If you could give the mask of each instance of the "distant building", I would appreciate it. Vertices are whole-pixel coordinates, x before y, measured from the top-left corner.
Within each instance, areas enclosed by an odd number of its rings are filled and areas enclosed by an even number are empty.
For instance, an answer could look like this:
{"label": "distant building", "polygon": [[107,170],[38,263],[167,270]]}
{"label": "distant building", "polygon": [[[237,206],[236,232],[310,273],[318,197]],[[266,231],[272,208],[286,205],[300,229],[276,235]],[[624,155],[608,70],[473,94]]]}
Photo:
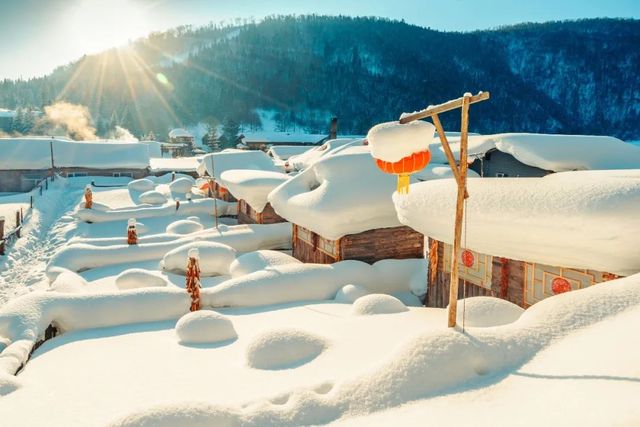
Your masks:
{"label": "distant building", "polygon": [[266,131],[262,132],[245,132],[238,137],[238,143],[252,150],[267,150],[270,146],[289,145],[298,145],[307,146],[320,145],[330,137],[326,134],[313,134],[290,132],[273,132]]}
{"label": "distant building", "polygon": [[170,145],[166,147],[174,153],[174,157],[178,157],[182,156],[191,155],[196,148],[195,143],[195,137],[191,133],[186,130],[182,128],[177,128],[169,131],[169,143]]}

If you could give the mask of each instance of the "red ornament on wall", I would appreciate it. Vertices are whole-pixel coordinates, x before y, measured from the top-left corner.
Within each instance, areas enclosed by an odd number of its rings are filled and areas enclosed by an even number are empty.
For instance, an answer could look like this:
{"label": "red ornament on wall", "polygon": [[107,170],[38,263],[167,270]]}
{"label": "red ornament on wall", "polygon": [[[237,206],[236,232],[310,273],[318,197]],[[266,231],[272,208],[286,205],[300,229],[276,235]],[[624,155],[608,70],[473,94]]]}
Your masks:
{"label": "red ornament on wall", "polygon": [[558,277],[552,280],[552,290],[554,294],[558,294],[567,292],[572,290],[570,283],[565,279],[561,277]]}
{"label": "red ornament on wall", "polygon": [[474,265],[475,258],[472,252],[468,250],[464,250],[461,255],[462,262],[465,267],[470,268]]}

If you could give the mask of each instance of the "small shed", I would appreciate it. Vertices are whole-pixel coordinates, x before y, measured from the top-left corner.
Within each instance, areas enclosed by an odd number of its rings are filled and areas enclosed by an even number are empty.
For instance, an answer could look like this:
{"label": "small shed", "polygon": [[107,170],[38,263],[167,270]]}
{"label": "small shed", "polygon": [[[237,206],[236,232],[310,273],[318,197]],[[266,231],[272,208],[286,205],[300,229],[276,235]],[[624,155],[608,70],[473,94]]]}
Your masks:
{"label": "small shed", "polygon": [[91,176],[104,176],[141,178],[149,174],[149,149],[147,145],[136,142],[110,141],[74,141],[66,139],[43,137],[25,137],[21,138],[0,138],[0,192],[22,192],[31,190],[41,179],[50,175],[52,170],[66,177]]}
{"label": "small shed", "polygon": [[226,149],[220,152],[207,154],[202,158],[202,162],[198,170],[200,176],[207,176],[213,178],[210,187],[210,197],[213,197],[230,202],[235,202],[239,200],[221,183],[221,174],[228,170],[239,169],[261,171],[280,172],[268,155],[261,151],[252,151],[233,149]]}
{"label": "small shed", "polygon": [[331,263],[342,260],[353,259],[371,263],[384,259],[419,258],[423,256],[424,235],[399,223],[391,198],[396,186],[395,178],[380,172],[371,160],[369,146],[351,146],[334,155],[323,157],[300,173],[279,186],[269,194],[268,199],[277,214],[293,223],[293,256],[304,262],[319,263]]}
{"label": "small shed", "polygon": [[257,170],[236,169],[224,171],[221,175],[221,181],[222,185],[238,198],[238,214],[237,216],[239,224],[269,224],[283,222],[287,221],[278,215],[268,201],[268,196],[271,191],[289,179],[288,175],[280,172]]}
{"label": "small shed", "polygon": [[[610,170],[566,172],[525,180],[514,178],[490,178],[469,180],[466,225],[463,229],[459,271],[459,297],[482,296],[487,295],[506,299],[525,308],[545,298],[564,292],[580,289],[640,271],[640,253],[637,248],[637,240],[640,235],[640,170]],[[444,307],[448,304],[451,268],[451,250],[455,184],[451,179],[415,184],[405,200],[396,199],[396,208],[401,222],[429,236],[428,245],[429,274],[427,300],[427,306]]]}

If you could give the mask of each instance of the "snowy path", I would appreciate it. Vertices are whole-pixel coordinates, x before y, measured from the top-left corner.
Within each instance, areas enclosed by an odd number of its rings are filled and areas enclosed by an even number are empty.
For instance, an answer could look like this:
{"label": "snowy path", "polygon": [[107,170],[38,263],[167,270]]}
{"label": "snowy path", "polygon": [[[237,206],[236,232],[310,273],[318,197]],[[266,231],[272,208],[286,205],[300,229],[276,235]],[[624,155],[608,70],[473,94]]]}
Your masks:
{"label": "snowy path", "polygon": [[59,220],[67,211],[71,210],[80,198],[84,187],[84,182],[72,182],[60,179],[36,201],[36,205],[28,217],[21,236],[9,249],[6,256],[0,258],[0,305],[4,304],[11,298],[35,289],[41,289],[48,284],[44,271],[49,260],[66,240],[65,232],[69,229],[70,223]]}

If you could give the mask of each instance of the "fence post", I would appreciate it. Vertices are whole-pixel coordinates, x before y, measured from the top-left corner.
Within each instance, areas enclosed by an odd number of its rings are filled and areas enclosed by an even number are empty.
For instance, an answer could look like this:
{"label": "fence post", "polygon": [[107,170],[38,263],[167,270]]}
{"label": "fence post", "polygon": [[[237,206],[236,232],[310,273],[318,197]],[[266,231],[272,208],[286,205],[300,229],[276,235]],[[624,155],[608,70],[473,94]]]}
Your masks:
{"label": "fence post", "polygon": [[4,216],[0,216],[0,255],[4,255],[5,254],[4,250],[5,246],[4,233],[4,228],[5,220]]}
{"label": "fence post", "polygon": [[30,208],[33,208],[33,195],[30,195]]}
{"label": "fence post", "polygon": [[20,211],[20,223],[22,224],[24,222],[24,218],[23,209],[21,206]]}
{"label": "fence post", "polygon": [[39,194],[42,195],[42,186],[39,186]]}
{"label": "fence post", "polygon": [[16,211],[16,233],[15,233],[17,238],[20,238],[20,211]]}
{"label": "fence post", "polygon": [[48,180],[49,179],[45,178],[45,190],[48,190]]}

